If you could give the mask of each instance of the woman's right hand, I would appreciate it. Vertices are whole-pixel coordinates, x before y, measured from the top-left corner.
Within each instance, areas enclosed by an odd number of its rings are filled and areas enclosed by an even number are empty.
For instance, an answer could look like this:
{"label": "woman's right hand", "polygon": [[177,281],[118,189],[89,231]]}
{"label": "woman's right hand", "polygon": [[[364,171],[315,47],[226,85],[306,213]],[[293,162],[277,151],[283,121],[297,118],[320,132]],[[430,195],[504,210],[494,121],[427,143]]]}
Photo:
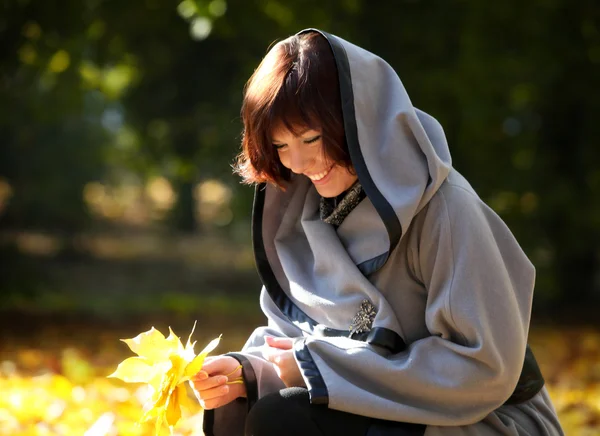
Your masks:
{"label": "woman's right hand", "polygon": [[239,362],[235,358],[228,356],[215,356],[213,357],[207,357],[201,370],[191,379],[195,390],[198,395],[201,406],[205,409],[214,409],[223,406],[240,397],[247,397],[244,383],[225,384],[229,382],[241,377],[242,373]]}

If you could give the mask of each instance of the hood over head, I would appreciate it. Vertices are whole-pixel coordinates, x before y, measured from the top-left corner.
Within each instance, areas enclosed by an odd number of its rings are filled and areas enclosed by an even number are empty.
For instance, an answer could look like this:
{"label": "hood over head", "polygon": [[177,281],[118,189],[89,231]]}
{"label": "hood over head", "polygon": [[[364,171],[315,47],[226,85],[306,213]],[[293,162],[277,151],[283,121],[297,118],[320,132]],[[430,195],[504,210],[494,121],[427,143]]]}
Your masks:
{"label": "hood over head", "polygon": [[303,330],[327,336],[347,336],[347,320],[351,319],[362,299],[367,298],[379,309],[376,324],[387,327],[383,329],[373,329],[372,333],[386,331],[384,342],[394,349],[401,349],[400,327],[388,305],[367,278],[383,267],[409,227],[414,217],[430,200],[449,174],[451,159],[442,128],[434,118],[414,108],[397,74],[386,62],[377,56],[340,38],[315,29],[308,29],[301,32],[318,32],[326,38],[332,50],[338,71],[344,129],[348,148],[353,167],[369,201],[363,201],[346,219],[337,230],[320,220],[318,212],[319,198],[315,188],[306,176],[293,174],[284,191],[271,184],[257,185],[253,210],[253,242],[258,272],[269,296],[282,313]]}
{"label": "hood over head", "polygon": [[[413,218],[428,202],[448,175],[451,167],[451,158],[443,129],[436,119],[414,107],[400,79],[392,67],[380,57],[341,38],[316,29],[307,29],[297,33],[317,32],[327,39],[332,49],[338,72],[345,134],[351,160],[360,182],[386,228],[389,242],[387,249],[361,267],[364,273],[370,274],[381,268],[408,228]],[[256,213],[258,205],[262,215],[261,193],[265,185],[259,185],[255,201],[254,220],[263,221]],[[286,195],[282,195],[282,204],[271,204],[269,208],[284,207]],[[297,183],[298,177],[294,177],[290,183]]]}

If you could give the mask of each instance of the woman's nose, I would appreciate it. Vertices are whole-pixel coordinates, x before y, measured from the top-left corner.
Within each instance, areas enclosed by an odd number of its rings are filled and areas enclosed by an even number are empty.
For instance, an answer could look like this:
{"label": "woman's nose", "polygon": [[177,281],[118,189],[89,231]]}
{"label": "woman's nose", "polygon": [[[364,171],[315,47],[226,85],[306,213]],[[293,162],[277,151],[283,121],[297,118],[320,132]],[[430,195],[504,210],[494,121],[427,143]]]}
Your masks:
{"label": "woman's nose", "polygon": [[314,156],[312,156],[312,153],[309,153],[305,150],[297,150],[292,152],[290,157],[291,161],[290,169],[297,174],[301,174],[305,172],[314,162]]}

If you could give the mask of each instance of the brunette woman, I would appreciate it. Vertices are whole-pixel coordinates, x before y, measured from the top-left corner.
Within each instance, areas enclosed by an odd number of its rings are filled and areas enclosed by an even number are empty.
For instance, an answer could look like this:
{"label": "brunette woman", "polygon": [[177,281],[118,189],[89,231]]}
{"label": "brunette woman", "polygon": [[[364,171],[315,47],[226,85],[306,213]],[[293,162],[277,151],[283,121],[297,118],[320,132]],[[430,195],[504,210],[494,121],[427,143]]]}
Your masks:
{"label": "brunette woman", "polygon": [[[241,352],[210,358],[194,381],[206,411],[204,428],[207,435],[509,435],[562,435],[562,431],[527,340],[535,275],[534,268],[503,221],[482,201],[462,175],[453,168],[443,129],[435,119],[414,107],[395,71],[379,57],[335,36],[311,28],[276,44],[268,53],[247,84],[242,111],[244,127],[243,148],[236,168],[246,183],[257,184],[253,214],[253,240],[258,270],[263,283],[260,302],[268,324],[255,330]],[[229,378],[243,376],[244,384],[225,384]]]}

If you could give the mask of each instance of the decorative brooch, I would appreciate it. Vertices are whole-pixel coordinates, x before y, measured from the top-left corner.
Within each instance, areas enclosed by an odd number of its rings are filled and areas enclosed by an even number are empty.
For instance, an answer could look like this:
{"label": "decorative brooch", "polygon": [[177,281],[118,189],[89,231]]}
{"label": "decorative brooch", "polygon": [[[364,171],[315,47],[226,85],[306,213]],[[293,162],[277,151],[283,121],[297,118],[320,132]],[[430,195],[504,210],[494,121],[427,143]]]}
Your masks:
{"label": "decorative brooch", "polygon": [[376,315],[376,311],[375,307],[369,300],[365,299],[362,302],[359,310],[353,319],[351,324],[349,328],[350,332],[349,338],[355,334],[359,333],[368,332],[372,329],[372,325]]}

